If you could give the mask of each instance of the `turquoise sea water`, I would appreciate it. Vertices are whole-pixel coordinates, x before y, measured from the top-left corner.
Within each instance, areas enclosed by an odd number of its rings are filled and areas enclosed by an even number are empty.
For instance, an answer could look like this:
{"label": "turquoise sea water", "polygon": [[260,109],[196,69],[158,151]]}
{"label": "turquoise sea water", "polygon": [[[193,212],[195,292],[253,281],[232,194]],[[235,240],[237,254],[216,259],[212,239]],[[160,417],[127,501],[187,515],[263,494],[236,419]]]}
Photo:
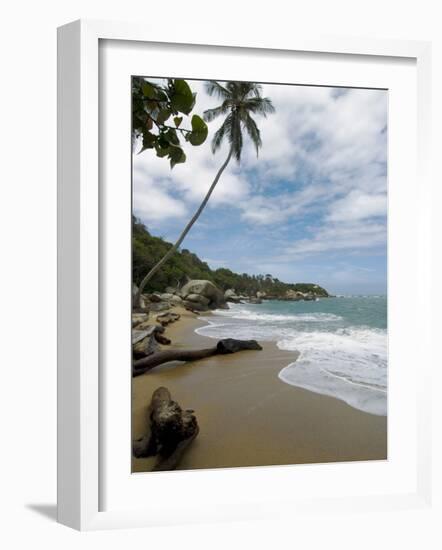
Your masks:
{"label": "turquoise sea water", "polygon": [[387,415],[387,300],[385,296],[353,296],[349,297],[325,298],[312,302],[295,302],[267,301],[262,304],[230,304],[230,310],[216,310],[212,316],[203,318],[209,325],[197,329],[200,334],[214,338],[233,337],[243,339],[255,339],[259,341],[275,341],[281,349],[298,351],[300,355],[296,361],[283,369],[278,375],[283,382],[340,399],[352,406],[370,413],[380,415]]}

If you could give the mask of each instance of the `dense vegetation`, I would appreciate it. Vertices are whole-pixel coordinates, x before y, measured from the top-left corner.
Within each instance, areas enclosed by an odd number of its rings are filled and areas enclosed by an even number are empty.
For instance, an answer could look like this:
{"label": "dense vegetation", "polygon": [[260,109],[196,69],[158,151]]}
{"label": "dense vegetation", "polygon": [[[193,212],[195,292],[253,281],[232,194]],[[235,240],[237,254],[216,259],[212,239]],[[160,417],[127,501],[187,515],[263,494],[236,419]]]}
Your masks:
{"label": "dense vegetation", "polygon": [[[196,255],[183,248],[180,252],[175,252],[149,282],[145,289],[146,292],[160,291],[164,292],[167,286],[174,287],[181,286],[188,279],[203,279],[210,280],[220,288],[224,290],[232,287],[238,294],[255,295],[257,291],[263,291],[273,296],[282,296],[289,290],[304,292],[310,292],[318,296],[328,296],[327,291],[320,286],[310,283],[302,283],[290,284],[279,281],[270,274],[262,275],[237,274],[226,268],[212,269]],[[144,276],[166,253],[173,246],[161,238],[152,236],[144,225],[138,220],[133,218],[132,248],[133,252],[133,281],[138,285]]]}

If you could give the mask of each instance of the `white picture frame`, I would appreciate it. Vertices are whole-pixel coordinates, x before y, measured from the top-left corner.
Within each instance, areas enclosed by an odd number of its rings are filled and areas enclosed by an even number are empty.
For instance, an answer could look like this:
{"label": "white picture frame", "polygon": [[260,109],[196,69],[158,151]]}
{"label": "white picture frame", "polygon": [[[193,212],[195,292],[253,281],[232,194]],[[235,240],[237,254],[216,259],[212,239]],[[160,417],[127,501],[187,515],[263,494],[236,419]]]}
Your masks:
{"label": "white picture frame", "polygon": [[[263,37],[253,39],[212,34],[190,39],[184,30],[172,33],[135,24],[95,21],[76,21],[60,28],[58,34],[58,286],[58,522],[82,530],[266,517],[282,517],[286,514],[298,513],[365,511],[428,506],[431,500],[430,375],[433,362],[430,323],[431,294],[430,241],[431,182],[428,173],[431,111],[429,92],[430,66],[430,43],[338,37],[282,37],[268,45]],[[230,506],[227,494],[212,502],[196,503],[190,515],[161,507],[129,505],[124,500],[108,509],[104,506],[101,486],[106,480],[102,456],[110,448],[103,443],[102,416],[106,410],[101,403],[107,399],[100,381],[102,370],[100,347],[101,325],[100,305],[105,295],[100,285],[102,261],[100,212],[103,208],[100,183],[100,46],[105,41],[124,42],[129,49],[133,45],[166,44],[171,48],[227,48],[232,62],[245,52],[284,56],[296,51],[317,55],[411,60],[416,66],[418,124],[415,139],[418,177],[416,223],[418,231],[413,252],[419,264],[416,274],[422,288],[413,305],[415,312],[420,314],[419,336],[427,360],[421,362],[419,380],[415,388],[416,408],[412,413],[417,432],[413,449],[416,453],[407,470],[413,469],[413,482],[409,485],[400,478],[395,489],[387,487],[363,494],[334,491],[332,483],[327,494],[312,489],[311,498],[293,499],[282,493],[251,495],[246,507],[242,501]],[[226,483],[217,472],[168,473],[169,478],[145,478],[153,495],[162,483],[181,485],[179,491],[187,490],[178,480],[191,479],[192,484],[209,485],[215,477],[217,482]],[[257,468],[246,475],[249,483],[257,484],[261,477],[264,488],[277,481],[283,484],[289,482],[291,467],[274,467],[270,469]],[[341,469],[322,469],[321,479],[342,475],[342,465]],[[237,484],[243,469],[236,469],[224,474]],[[307,467],[297,478],[309,476]]]}

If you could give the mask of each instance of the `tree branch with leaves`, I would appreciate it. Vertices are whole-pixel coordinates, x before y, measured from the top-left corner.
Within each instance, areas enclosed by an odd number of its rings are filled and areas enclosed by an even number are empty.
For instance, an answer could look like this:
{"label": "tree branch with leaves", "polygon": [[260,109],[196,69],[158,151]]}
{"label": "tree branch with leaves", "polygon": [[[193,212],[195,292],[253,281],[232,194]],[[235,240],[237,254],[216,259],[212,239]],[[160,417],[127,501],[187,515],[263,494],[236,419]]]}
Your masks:
{"label": "tree branch with leaves", "polygon": [[149,81],[142,77],[132,77],[132,135],[134,148],[139,147],[138,154],[148,149],[155,150],[157,157],[168,157],[172,169],[177,164],[186,162],[186,156],[181,146],[180,138],[195,146],[199,146],[206,140],[208,133],[207,125],[199,115],[193,114],[190,120],[190,128],[182,127],[184,115],[189,116],[195,105],[196,95],[185,80],[179,79],[168,79],[164,85]]}

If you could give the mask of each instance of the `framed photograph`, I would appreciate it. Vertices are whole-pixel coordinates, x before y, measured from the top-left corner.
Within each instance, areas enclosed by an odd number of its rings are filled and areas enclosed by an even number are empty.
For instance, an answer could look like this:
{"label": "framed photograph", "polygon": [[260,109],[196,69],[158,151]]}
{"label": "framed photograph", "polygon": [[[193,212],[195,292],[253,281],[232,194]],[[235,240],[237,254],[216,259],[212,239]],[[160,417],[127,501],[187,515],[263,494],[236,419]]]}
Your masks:
{"label": "framed photograph", "polygon": [[429,398],[432,357],[430,315],[431,289],[429,215],[432,194],[428,175],[430,46],[426,43],[338,38],[281,38],[279,43],[267,44],[261,39],[203,37],[190,41],[183,30],[172,37],[132,24],[78,21],[59,28],[58,89],[59,202],[58,521],[79,530],[287,516],[327,511],[365,511],[427,506],[431,495]]}

